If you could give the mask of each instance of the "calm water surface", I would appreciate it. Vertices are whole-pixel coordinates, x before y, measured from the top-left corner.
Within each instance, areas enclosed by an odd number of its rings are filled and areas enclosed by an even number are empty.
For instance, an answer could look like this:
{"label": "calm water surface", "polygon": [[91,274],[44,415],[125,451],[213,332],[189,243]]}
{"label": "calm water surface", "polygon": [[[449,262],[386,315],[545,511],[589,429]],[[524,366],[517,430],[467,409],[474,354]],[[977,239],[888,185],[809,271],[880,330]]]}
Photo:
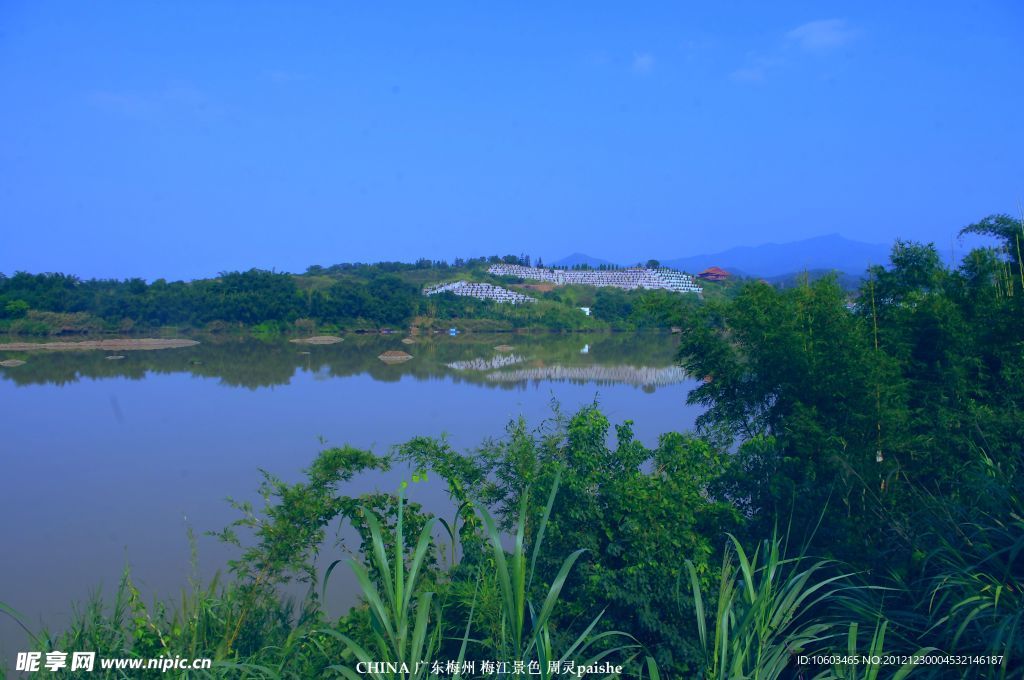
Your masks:
{"label": "calm water surface", "polygon": [[[568,413],[597,398],[612,422],[633,419],[639,439],[652,446],[661,432],[690,428],[699,411],[684,404],[693,383],[674,364],[675,338],[665,334],[589,336],[465,336],[401,343],[400,336],[350,336],[335,346],[302,346],[286,342],[206,338],[196,347],[151,351],[123,351],[124,359],[107,359],[109,351],[0,353],[0,359],[22,358],[26,365],[0,369],[0,462],[0,599],[23,613],[32,627],[62,628],[77,603],[99,588],[110,593],[127,563],[137,584],[147,597],[176,595],[190,574],[188,526],[198,534],[199,573],[207,578],[236,552],[202,533],[221,528],[237,517],[224,497],[256,501],[261,468],[295,481],[323,445],[349,444],[382,453],[416,435],[447,436],[456,447],[466,449],[502,432],[509,420],[524,415],[533,425],[550,416],[552,398]],[[408,469],[354,479],[345,492],[394,491]],[[8,619],[0,616],[0,653],[6,664],[25,645],[23,633]],[[413,487],[412,497],[436,513],[449,508],[440,480]],[[354,598],[351,582],[338,581],[332,609],[339,614]],[[389,365],[376,357],[387,349],[405,351],[414,358]],[[326,558],[340,557],[340,549],[329,549]],[[502,343],[514,346],[509,352],[493,349]]]}

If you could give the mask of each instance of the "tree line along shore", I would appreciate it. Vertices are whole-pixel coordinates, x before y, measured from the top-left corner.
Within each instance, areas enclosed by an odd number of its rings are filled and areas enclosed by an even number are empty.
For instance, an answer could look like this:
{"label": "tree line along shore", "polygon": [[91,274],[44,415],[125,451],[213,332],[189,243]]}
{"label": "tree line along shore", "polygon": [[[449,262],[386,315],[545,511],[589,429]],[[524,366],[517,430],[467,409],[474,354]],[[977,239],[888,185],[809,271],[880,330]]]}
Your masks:
{"label": "tree line along shore", "polygon": [[[256,270],[223,273],[213,278],[190,281],[82,280],[69,274],[0,274],[0,331],[13,335],[38,336],[113,333],[132,334],[181,331],[329,334],[416,328],[428,332],[454,326],[471,331],[553,330],[557,331],[629,330],[678,327],[688,311],[701,303],[697,295],[683,295],[663,290],[626,290],[579,285],[551,286],[516,278],[493,276],[486,270],[496,262],[523,263],[524,258],[509,256],[442,262],[347,264],[324,267],[314,266],[299,275]],[[537,300],[531,305],[513,305],[449,294],[424,296],[425,288],[452,280],[498,285]],[[709,284],[705,294],[711,298],[727,296],[739,286],[736,281]]]}

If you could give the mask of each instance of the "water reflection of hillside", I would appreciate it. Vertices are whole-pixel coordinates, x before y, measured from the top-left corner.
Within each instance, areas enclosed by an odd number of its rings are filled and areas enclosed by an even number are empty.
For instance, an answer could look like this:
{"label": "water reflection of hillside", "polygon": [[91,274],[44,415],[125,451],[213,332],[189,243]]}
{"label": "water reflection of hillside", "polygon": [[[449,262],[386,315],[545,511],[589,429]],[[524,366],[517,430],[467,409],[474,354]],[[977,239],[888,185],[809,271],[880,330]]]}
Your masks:
{"label": "water reflection of hillside", "polygon": [[587,366],[565,366],[557,365],[522,369],[510,371],[496,371],[485,375],[488,380],[501,383],[517,383],[535,381],[562,381],[605,384],[630,384],[635,386],[652,388],[681,383],[688,379],[685,373],[680,366],[657,367],[620,365],[610,366],[597,365]]}
{"label": "water reflection of hillside", "polygon": [[[228,386],[256,389],[287,384],[300,371],[326,379],[366,374],[378,381],[445,379],[507,389],[537,381],[565,380],[604,383],[623,383],[650,388],[682,382],[686,377],[675,364],[676,339],[668,334],[644,334],[499,336],[481,335],[417,339],[414,344],[403,344],[398,336],[346,336],[344,342],[327,346],[299,346],[282,340],[264,341],[249,339],[207,337],[194,347],[144,352],[125,352],[123,360],[108,360],[104,351],[0,353],[0,358],[20,358],[28,363],[12,368],[0,367],[0,376],[19,385],[47,384],[62,385],[86,379],[122,378],[143,379],[149,374],[188,374],[195,377],[216,379]],[[384,364],[377,356],[388,350],[403,350],[415,358],[399,364]],[[501,352],[494,347],[511,344]]]}

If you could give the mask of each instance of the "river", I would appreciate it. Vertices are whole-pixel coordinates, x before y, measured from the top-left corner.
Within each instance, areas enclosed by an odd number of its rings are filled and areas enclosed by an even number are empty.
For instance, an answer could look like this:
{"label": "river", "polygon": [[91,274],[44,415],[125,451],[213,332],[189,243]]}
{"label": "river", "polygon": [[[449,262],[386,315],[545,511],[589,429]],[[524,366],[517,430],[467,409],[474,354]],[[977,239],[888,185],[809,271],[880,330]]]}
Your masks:
{"label": "river", "polygon": [[[192,347],[146,351],[0,352],[0,359],[23,359],[24,365],[0,367],[0,418],[3,424],[0,517],[0,600],[22,613],[31,628],[58,630],[69,620],[74,603],[85,601],[98,587],[111,594],[126,564],[145,598],[174,596],[185,586],[191,570],[188,527],[197,535],[199,575],[207,579],[237,553],[203,533],[222,528],[238,516],[224,498],[256,501],[261,468],[293,482],[322,447],[348,444],[382,453],[416,435],[446,436],[458,449],[472,448],[489,436],[500,436],[509,420],[523,416],[534,425],[551,416],[553,399],[568,414],[596,399],[614,424],[631,418],[640,441],[653,446],[661,432],[691,428],[699,410],[684,403],[694,384],[675,364],[676,336],[652,333],[588,335],[463,335],[402,342],[401,336],[346,336],[343,342],[319,347],[283,341],[208,337]],[[394,491],[408,469],[354,479],[345,492]],[[23,632],[7,617],[0,615],[0,653],[5,660],[27,648]],[[412,497],[433,512],[445,512],[447,500],[440,480],[432,480]],[[332,606],[340,611],[355,597],[343,580]],[[384,351],[405,352],[413,358],[387,363],[378,358]]]}

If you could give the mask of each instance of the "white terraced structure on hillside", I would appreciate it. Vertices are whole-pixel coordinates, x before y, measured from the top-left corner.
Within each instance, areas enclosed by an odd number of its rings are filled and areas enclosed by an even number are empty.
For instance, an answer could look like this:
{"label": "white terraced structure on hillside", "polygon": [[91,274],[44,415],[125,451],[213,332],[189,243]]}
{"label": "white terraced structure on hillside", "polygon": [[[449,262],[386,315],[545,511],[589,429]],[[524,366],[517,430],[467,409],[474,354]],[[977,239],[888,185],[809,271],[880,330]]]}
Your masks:
{"label": "white terraced structure on hillside", "polygon": [[550,282],[559,285],[583,285],[599,287],[616,287],[626,289],[661,289],[684,293],[700,293],[703,289],[695,283],[692,276],[678,271],[666,268],[653,269],[633,268],[614,270],[565,270],[541,268],[507,264],[496,264],[487,269],[490,274],[498,276],[506,276]]}
{"label": "white terraced structure on hillside", "polygon": [[535,298],[488,283],[474,283],[461,280],[453,282],[439,284],[425,288],[422,293],[427,296],[448,292],[456,295],[472,297],[479,299],[492,300],[501,303],[507,303],[516,304],[530,302],[534,302]]}

